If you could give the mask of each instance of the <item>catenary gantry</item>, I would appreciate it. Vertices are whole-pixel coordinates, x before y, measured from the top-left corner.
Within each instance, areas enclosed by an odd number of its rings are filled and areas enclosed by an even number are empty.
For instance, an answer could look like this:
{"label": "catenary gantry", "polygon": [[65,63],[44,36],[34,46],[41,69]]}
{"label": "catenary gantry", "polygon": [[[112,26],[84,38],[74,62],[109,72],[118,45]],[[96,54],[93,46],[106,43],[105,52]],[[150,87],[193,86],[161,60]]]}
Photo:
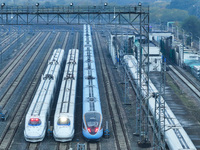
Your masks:
{"label": "catenary gantry", "polygon": [[[149,7],[133,6],[120,7],[108,6],[88,6],[82,7],[84,6],[78,7],[72,6],[52,7],[48,7],[37,6],[39,7],[33,6],[26,7],[20,6],[5,6],[0,8],[0,25],[36,25],[34,24],[41,25],[54,25],[79,24],[81,25],[86,24],[98,24],[103,25],[107,24],[114,25],[120,24],[121,25],[130,25],[135,28],[137,34],[139,31],[135,25],[140,25],[140,16],[142,16],[142,25],[146,25],[148,27],[149,22],[148,21],[149,11]],[[143,27],[147,33],[147,28]]]}
{"label": "catenary gantry", "polygon": [[[129,6],[123,7],[119,6],[110,6],[106,5],[102,6],[76,6],[70,5],[72,6],[50,7],[44,7],[39,5],[33,6],[9,6],[5,5],[0,8],[0,25],[81,25],[85,24],[104,25],[130,25],[133,29],[133,33],[139,35],[138,39],[140,40],[139,53],[140,58],[139,60],[140,68],[144,67],[146,65],[144,60],[148,60],[147,64],[149,64],[149,20],[149,7],[143,7],[140,2],[137,6]],[[143,135],[148,136],[148,124],[146,121],[148,117],[148,114],[143,114],[141,107],[142,98],[140,92],[139,92],[137,104],[137,109],[141,112],[135,116],[140,117],[135,120],[141,120],[137,124],[137,129],[136,133],[140,134],[140,142],[145,141]],[[142,55],[144,43],[148,48],[145,56]],[[149,69],[147,69],[147,88],[149,79],[148,75]],[[142,74],[141,68],[139,71],[140,77]],[[141,133],[146,133],[142,135]]]}

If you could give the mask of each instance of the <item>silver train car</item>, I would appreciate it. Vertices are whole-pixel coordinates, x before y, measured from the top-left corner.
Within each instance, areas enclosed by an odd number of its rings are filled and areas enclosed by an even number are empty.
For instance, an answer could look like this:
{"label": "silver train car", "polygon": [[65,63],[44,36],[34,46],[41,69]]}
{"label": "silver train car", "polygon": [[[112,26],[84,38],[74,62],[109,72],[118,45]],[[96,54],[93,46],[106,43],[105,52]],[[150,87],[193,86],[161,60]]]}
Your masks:
{"label": "silver train car", "polygon": [[102,122],[103,118],[102,114],[100,97],[99,92],[98,82],[96,70],[94,54],[92,41],[90,25],[84,25],[83,44],[83,113],[82,118],[83,122],[82,133],[86,140],[98,140],[102,137],[103,133]]}
{"label": "silver train car", "polygon": [[[196,149],[193,143],[175,116],[167,104],[166,102],[165,104],[165,136],[166,142],[170,150],[196,150]],[[139,67],[137,61],[133,55],[126,55],[125,54],[124,59],[127,65],[131,75],[137,85],[139,85],[139,78],[137,74]],[[155,110],[155,97],[154,99],[153,97],[149,99],[149,108],[153,116],[154,116]],[[149,94],[158,93],[158,91],[150,79],[149,82]],[[143,96],[145,96],[147,92],[146,86],[143,86],[142,89],[143,89],[142,92]],[[145,74],[144,73],[141,79],[142,81],[142,86],[144,81],[145,82],[144,78]],[[161,101],[165,102],[164,101],[164,100],[161,96]]]}
{"label": "silver train car", "polygon": [[50,115],[50,110],[52,101],[54,98],[61,70],[61,67],[63,62],[64,50],[62,49],[57,49],[55,50],[54,50],[53,54],[48,64],[43,76],[42,75],[41,81],[38,87],[30,107],[26,115],[25,122],[24,136],[26,141],[33,142],[38,142],[43,140],[46,132],[48,119]]}
{"label": "silver train car", "polygon": [[70,141],[73,139],[74,135],[74,122],[75,104],[76,92],[77,78],[78,66],[78,62],[79,50],[77,49],[70,49],[68,53],[68,55],[65,68],[61,86],[59,94],[58,100],[54,117],[54,126],[53,135],[55,140],[58,141],[63,142]]}

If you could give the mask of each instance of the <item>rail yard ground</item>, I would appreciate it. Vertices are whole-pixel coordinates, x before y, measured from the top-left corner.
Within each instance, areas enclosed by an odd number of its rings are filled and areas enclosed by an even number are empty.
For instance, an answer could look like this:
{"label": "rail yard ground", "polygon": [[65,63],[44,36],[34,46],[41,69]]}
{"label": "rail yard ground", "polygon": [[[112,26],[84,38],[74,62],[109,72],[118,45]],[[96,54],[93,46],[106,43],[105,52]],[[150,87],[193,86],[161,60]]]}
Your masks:
{"label": "rail yard ground", "polygon": [[[127,149],[136,150],[140,150],[137,144],[138,137],[133,135],[135,132],[135,102],[136,98],[133,89],[129,86],[128,99],[124,99],[124,71],[121,65],[114,66],[108,51],[108,29],[103,30],[101,26],[92,26],[92,33],[98,79],[104,121],[103,126],[107,120],[109,124],[110,137],[107,139],[103,137],[97,144],[86,142],[82,135],[82,99],[83,59],[83,26],[49,26],[33,27],[27,26],[19,32],[17,27],[13,26],[13,30],[9,31],[7,26],[2,32],[9,32],[1,37],[1,42],[8,37],[9,41],[8,40],[0,45],[1,50],[5,50],[0,56],[0,66],[1,80],[7,69],[9,71],[1,82],[0,89],[0,104],[4,109],[8,110],[9,118],[5,121],[0,123],[0,149],[23,150],[29,149],[54,150],[62,150],[72,148],[77,150],[77,145],[84,144],[86,149],[97,149],[101,150],[110,149],[118,149],[123,146],[120,142],[121,138],[125,141]],[[24,118],[38,84],[51,52],[57,48],[64,48],[67,55],[68,50],[74,48],[78,48],[80,53],[79,60],[79,67],[77,93],[76,98],[75,135],[72,142],[63,143],[55,142],[51,134],[46,136],[43,142],[34,144],[26,142],[24,138]],[[196,147],[200,149],[200,126],[199,109],[200,103],[197,98],[182,85],[181,81],[177,80],[174,76],[167,76],[166,87],[166,101],[194,143]],[[150,77],[155,85],[159,87],[159,75],[153,72]],[[115,30],[115,28],[110,28],[109,30]]]}

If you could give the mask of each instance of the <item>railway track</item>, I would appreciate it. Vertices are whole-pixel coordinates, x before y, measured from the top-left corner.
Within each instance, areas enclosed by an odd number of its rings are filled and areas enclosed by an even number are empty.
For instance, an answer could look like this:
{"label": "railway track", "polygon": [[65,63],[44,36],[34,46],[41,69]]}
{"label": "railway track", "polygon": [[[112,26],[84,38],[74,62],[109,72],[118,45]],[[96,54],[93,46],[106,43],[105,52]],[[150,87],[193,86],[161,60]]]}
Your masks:
{"label": "railway track", "polygon": [[[15,80],[14,80],[13,84],[11,84],[6,92],[5,92],[0,101],[0,105],[3,109],[4,108],[8,101],[11,96],[17,87],[24,76],[28,69],[31,65],[34,60],[35,59],[42,48],[45,42],[46,42],[50,35],[50,33],[48,33],[48,34],[45,38],[41,44],[37,49],[35,53],[33,55],[29,60],[27,64],[25,65],[23,69]],[[13,67],[16,67],[14,66],[11,68],[6,70],[13,70]],[[15,62],[18,63],[18,62],[19,61]],[[5,74],[7,73],[6,71]]]}
{"label": "railway track", "polygon": [[[61,33],[58,33],[50,48],[45,57],[43,60],[44,63],[41,63],[40,67],[36,70],[36,72],[32,81],[28,83],[28,87],[24,92],[23,96],[20,102],[19,101],[14,111],[13,116],[10,116],[3,134],[1,135],[0,140],[0,149],[8,149],[12,142],[17,129],[22,122],[23,118],[25,117],[25,113],[27,110],[31,102],[30,100],[37,86],[40,79],[40,77],[44,69],[53,49],[60,34]],[[34,143],[36,144],[30,144],[26,147],[28,147],[32,149],[37,149],[38,145],[38,143]],[[65,42],[68,38],[68,33],[65,38]],[[38,52],[35,52],[35,56],[36,54]]]}
{"label": "railway track", "polygon": [[174,73],[189,87],[196,95],[197,96],[200,98],[200,91],[198,85],[197,86],[194,82],[181,72],[180,71],[180,70],[175,67],[174,67],[171,65],[169,65],[169,67],[172,71]]}
{"label": "railway track", "polygon": [[26,45],[22,48],[22,52],[20,53],[11,60],[13,61],[10,61],[8,65],[5,67],[4,68],[0,73],[0,85],[1,83],[0,87],[0,89],[3,84],[2,82],[4,81],[5,83],[6,79],[7,78],[8,78],[10,73],[15,69],[18,64],[19,66],[19,64],[25,56],[30,50],[34,45],[38,39],[42,36],[43,33],[39,32],[41,33],[39,33],[28,41],[31,42],[27,45]]}
{"label": "railway track", "polygon": [[26,34],[24,33],[23,33],[13,41],[10,43],[8,44],[10,45],[8,45],[4,48],[1,50],[0,55],[1,55],[7,50],[16,42],[22,37]]}
{"label": "railway track", "polygon": [[57,149],[60,150],[68,150],[70,148],[70,144],[68,143],[59,143]]}
{"label": "railway track", "polygon": [[6,30],[3,31],[4,33],[0,35],[0,38],[6,38],[4,37],[7,33],[8,35],[8,30],[4,31]]}
{"label": "railway track", "polygon": [[[24,96],[18,103],[13,111],[14,116],[9,116],[9,119],[3,133],[2,134],[0,138],[0,149],[8,149],[9,146],[19,124],[24,112],[26,109],[27,105],[30,100],[32,94],[31,94],[34,90],[34,88],[37,84],[36,80],[31,83],[31,85],[29,81],[29,83],[28,87],[25,91],[25,95]],[[14,93],[14,91],[17,87],[23,76],[30,66],[30,64],[27,64],[24,68],[23,70],[13,83],[11,86],[10,90],[6,92],[3,98],[0,102],[0,105],[4,108],[6,104],[9,100],[10,96]],[[35,53],[34,54],[36,55],[31,58],[33,59],[29,61],[32,62],[35,57],[36,57],[38,53],[41,49],[41,47],[39,47]],[[44,39],[47,39],[50,34],[48,34],[47,38]]]}
{"label": "railway track", "polygon": [[[58,142],[57,145],[57,149],[60,150],[68,150],[70,147],[70,143],[69,142],[65,143],[62,143]],[[77,32],[73,41],[72,48],[73,49],[74,48],[78,48],[78,43],[80,36],[79,38],[79,33]],[[66,43],[65,41],[65,45],[66,47]],[[64,50],[64,47],[63,48]]]}
{"label": "railway track", "polygon": [[[27,150],[38,150],[41,144],[42,146],[42,143],[29,143],[27,147],[29,147],[29,149]],[[69,143],[57,143],[57,149],[60,150],[67,150],[69,147]],[[66,50],[64,49],[66,49],[66,45],[69,37],[69,33],[67,33],[65,37],[64,41],[62,45],[62,49]],[[54,41],[54,42],[50,49],[50,53],[52,51],[56,41],[58,39],[57,37]],[[30,148],[30,145],[34,145],[32,146]],[[50,54],[47,56],[50,57]],[[47,62],[47,60],[44,61]]]}
{"label": "railway track", "polygon": [[27,146],[27,150],[37,150],[39,146],[39,144],[37,143],[29,143]]}
{"label": "railway track", "polygon": [[16,33],[12,33],[14,34],[11,34],[5,37],[4,38],[0,43],[1,46],[5,45],[9,39],[10,37],[11,39],[11,37],[16,35]]}
{"label": "railway track", "polygon": [[111,79],[112,74],[110,73],[107,65],[105,59],[106,61],[105,55],[107,54],[104,54],[103,50],[98,33],[96,31],[95,34],[96,43],[98,51],[99,57],[98,57],[100,61],[103,78],[105,89],[106,91],[109,109],[109,112],[112,119],[111,120],[115,138],[116,142],[117,149],[122,150],[130,150],[130,144],[128,140],[127,134],[124,125],[121,114],[119,110],[118,101],[119,96],[117,96],[117,92],[115,88],[113,86],[114,84]]}
{"label": "railway track", "polygon": [[99,142],[97,143],[87,143],[87,150],[100,150],[100,146]]}

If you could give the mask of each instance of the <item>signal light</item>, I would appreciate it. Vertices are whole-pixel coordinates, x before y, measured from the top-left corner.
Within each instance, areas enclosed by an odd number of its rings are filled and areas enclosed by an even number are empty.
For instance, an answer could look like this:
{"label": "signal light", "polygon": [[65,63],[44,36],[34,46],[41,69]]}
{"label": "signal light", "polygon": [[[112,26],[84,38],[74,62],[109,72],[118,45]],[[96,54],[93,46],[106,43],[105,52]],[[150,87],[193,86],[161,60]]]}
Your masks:
{"label": "signal light", "polygon": [[32,119],[31,117],[31,121],[34,121],[33,117]]}
{"label": "signal light", "polygon": [[98,132],[98,128],[95,128],[95,133]]}
{"label": "signal light", "polygon": [[89,133],[91,133],[91,129],[89,128],[87,129]]}

